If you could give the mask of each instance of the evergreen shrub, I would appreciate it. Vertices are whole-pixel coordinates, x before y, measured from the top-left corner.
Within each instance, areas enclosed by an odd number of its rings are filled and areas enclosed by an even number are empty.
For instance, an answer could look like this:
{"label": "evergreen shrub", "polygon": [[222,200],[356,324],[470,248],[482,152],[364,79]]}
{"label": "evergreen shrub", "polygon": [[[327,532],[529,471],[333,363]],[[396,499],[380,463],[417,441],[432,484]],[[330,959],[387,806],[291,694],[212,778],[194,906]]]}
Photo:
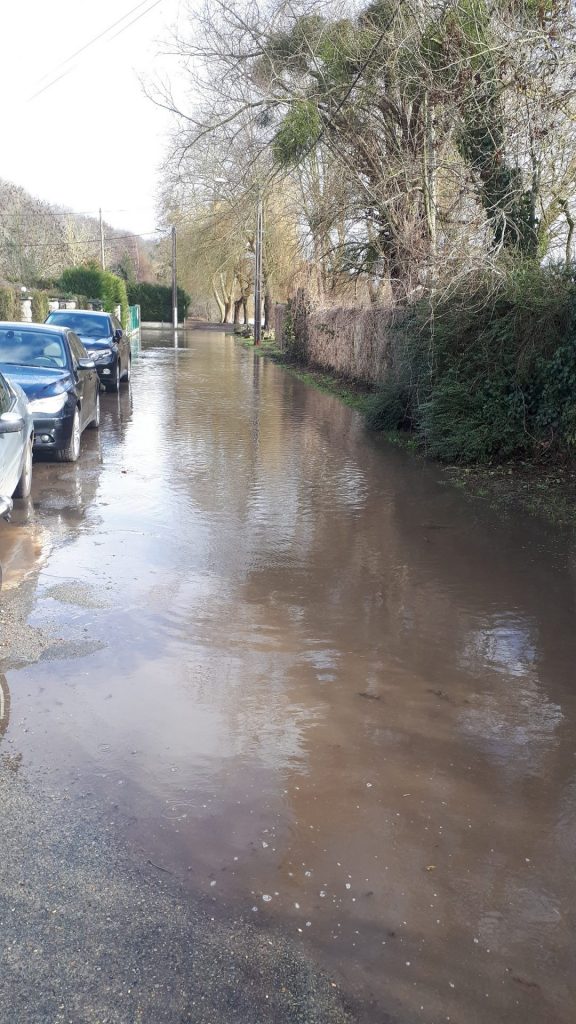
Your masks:
{"label": "evergreen shrub", "polygon": [[[141,305],[141,321],[172,323],[172,291],[170,287],[159,284],[128,282],[127,288],[129,305]],[[179,318],[182,322],[186,318],[191,299],[190,295],[184,289],[178,288],[178,300]]]}
{"label": "evergreen shrub", "polygon": [[105,310],[113,314],[118,306],[121,310],[121,322],[126,328],[128,316],[128,300],[125,281],[108,271],[104,271],[94,263],[90,263],[83,266],[67,268],[61,275],[59,283],[60,288],[77,296],[88,296],[89,300],[100,300]]}
{"label": "evergreen shrub", "polygon": [[15,322],[21,321],[21,303],[20,294],[12,287],[3,285],[0,289],[0,320]]}
{"label": "evergreen shrub", "polygon": [[576,453],[576,284],[573,270],[527,262],[508,266],[503,273],[477,274],[431,301],[418,303],[411,312],[411,330],[398,339],[388,377],[373,399],[367,420],[372,429],[412,428],[428,453],[444,461],[483,462],[522,456],[544,456],[555,452]]}
{"label": "evergreen shrub", "polygon": [[32,318],[34,323],[43,323],[48,315],[50,310],[49,303],[49,295],[47,292],[37,289],[36,289],[30,293],[32,306]]}

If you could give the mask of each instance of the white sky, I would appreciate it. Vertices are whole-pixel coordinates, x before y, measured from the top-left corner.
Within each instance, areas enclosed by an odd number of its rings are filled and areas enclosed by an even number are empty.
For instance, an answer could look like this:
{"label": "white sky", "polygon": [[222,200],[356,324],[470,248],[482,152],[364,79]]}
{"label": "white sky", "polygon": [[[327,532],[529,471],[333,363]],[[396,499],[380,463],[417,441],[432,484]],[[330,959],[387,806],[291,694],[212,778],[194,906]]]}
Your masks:
{"label": "white sky", "polygon": [[[161,0],[156,7],[115,38],[114,34],[155,3],[148,0],[94,45],[68,63],[62,64],[77,50],[137,6],[139,0],[49,0],[4,0],[2,7],[2,55],[0,61],[0,93],[2,101],[0,177],[18,184],[39,198],[81,211],[97,211],[101,205],[107,222],[142,234],[156,227],[155,196],[158,163],[163,159],[164,139],[170,123],[169,115],[155,106],[144,95],[138,75],[178,74],[177,60],[159,55],[177,18],[185,22],[185,0]],[[29,98],[55,77],[70,72],[36,99]]]}

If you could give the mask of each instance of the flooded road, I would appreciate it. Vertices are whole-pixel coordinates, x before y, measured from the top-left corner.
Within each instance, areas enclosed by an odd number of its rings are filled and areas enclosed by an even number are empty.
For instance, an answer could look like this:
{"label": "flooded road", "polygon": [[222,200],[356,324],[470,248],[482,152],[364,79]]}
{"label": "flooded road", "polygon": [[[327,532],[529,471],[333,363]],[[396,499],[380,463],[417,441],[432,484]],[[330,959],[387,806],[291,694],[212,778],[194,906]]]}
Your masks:
{"label": "flooded road", "polygon": [[500,516],[449,487],[438,472],[366,435],[358,415],[215,332],[188,332],[173,340],[151,334],[134,369],[132,391],[104,397],[100,436],[84,434],[82,459],[74,466],[36,465],[32,501],[0,535],[5,584],[22,592],[29,628],[43,639],[35,661],[27,648],[6,651],[0,699],[0,755],[34,786],[104,819],[135,862],[160,875],[183,903],[203,902],[218,921],[241,920],[260,935],[280,935],[337,985],[352,1018],[369,1024],[454,1021],[460,1024],[568,1024],[574,1020],[576,949],[576,709],[575,550],[573,537],[530,519]]}

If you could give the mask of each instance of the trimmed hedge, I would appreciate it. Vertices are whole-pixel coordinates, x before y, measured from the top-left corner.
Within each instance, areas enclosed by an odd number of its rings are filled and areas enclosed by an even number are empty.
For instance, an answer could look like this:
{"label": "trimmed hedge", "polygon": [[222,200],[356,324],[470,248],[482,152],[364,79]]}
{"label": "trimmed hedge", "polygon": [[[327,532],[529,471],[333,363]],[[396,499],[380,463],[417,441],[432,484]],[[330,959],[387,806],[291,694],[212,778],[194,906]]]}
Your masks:
{"label": "trimmed hedge", "polygon": [[68,268],[62,273],[59,284],[63,290],[78,295],[89,296],[89,300],[100,300],[107,312],[113,313],[119,305],[121,309],[121,322],[126,328],[128,317],[128,299],[125,281],[108,271],[104,271],[95,264],[90,263],[84,266]]}
{"label": "trimmed hedge", "polygon": [[[131,305],[141,305],[141,321],[172,323],[172,288],[163,285],[146,283],[128,283],[128,298]],[[179,318],[181,322],[186,318],[191,299],[190,294],[178,287],[178,300]]]}

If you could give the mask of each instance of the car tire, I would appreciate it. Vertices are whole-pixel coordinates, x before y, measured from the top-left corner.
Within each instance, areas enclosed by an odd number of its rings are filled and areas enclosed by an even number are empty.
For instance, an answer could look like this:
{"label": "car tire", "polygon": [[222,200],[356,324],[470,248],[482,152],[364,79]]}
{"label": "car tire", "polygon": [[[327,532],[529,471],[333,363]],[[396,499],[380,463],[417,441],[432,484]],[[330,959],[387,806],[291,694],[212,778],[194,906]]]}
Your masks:
{"label": "car tire", "polygon": [[80,414],[78,407],[76,407],[73,418],[71,433],[66,448],[58,449],[55,453],[56,460],[62,462],[76,462],[80,453],[80,441],[81,437]]}
{"label": "car tire", "polygon": [[33,447],[33,442],[31,437],[27,445],[23,468],[21,475],[13,496],[18,499],[24,499],[29,497],[31,491],[32,481],[32,463],[33,457],[32,453]]}
{"label": "car tire", "polygon": [[118,359],[115,367],[114,376],[112,380],[106,382],[106,390],[111,393],[118,393],[120,386],[120,360]]}
{"label": "car tire", "polygon": [[97,430],[100,426],[101,413],[100,404],[100,390],[98,385],[96,392],[96,409],[95,414],[93,418],[88,426],[92,429]]}
{"label": "car tire", "polygon": [[129,384],[131,379],[131,365],[132,359],[129,355],[128,362],[128,366],[122,377],[122,382],[125,384]]}

